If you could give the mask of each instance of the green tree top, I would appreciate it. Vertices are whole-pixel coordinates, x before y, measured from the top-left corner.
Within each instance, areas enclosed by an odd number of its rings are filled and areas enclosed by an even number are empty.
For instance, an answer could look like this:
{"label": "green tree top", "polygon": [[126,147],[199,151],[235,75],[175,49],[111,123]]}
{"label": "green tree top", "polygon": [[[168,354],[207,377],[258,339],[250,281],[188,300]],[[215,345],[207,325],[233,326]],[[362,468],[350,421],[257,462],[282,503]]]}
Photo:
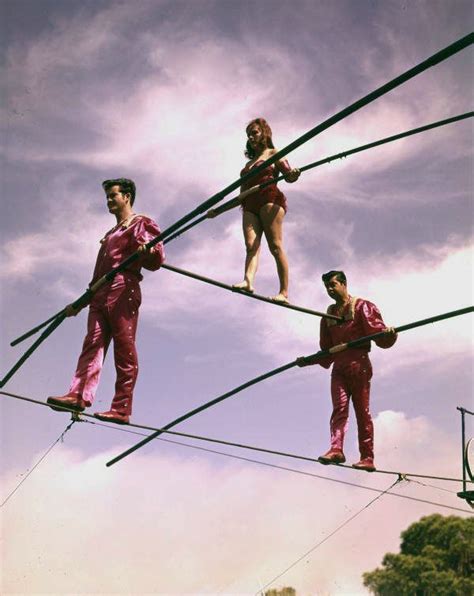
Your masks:
{"label": "green tree top", "polygon": [[296,591],[294,588],[290,587],[285,587],[281,589],[271,589],[267,591],[265,591],[265,596],[296,596]]}
{"label": "green tree top", "polygon": [[408,527],[401,535],[400,554],[387,553],[383,558],[382,567],[363,574],[364,585],[373,593],[379,596],[474,596],[474,518],[465,519],[455,516],[444,517],[437,514],[425,517]]}

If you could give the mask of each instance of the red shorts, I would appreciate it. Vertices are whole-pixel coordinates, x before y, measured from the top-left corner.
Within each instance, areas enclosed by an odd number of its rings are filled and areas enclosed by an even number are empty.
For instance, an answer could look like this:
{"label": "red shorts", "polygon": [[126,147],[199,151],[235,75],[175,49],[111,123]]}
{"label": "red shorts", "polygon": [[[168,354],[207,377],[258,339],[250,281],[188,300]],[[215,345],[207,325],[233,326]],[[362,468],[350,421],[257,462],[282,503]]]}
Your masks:
{"label": "red shorts", "polygon": [[286,214],[287,208],[287,202],[284,194],[276,187],[269,187],[254,193],[243,199],[242,206],[243,211],[248,211],[258,216],[263,205],[270,203],[276,204],[282,207]]}

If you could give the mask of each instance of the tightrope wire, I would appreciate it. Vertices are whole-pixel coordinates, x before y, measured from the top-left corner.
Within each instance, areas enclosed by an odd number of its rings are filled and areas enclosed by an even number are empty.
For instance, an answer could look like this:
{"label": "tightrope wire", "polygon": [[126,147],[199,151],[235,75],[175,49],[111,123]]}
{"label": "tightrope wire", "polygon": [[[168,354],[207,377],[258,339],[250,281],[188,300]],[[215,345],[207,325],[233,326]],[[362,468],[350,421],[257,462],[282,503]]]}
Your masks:
{"label": "tightrope wire", "polygon": [[[234,459],[301,475],[361,489],[379,493],[384,492],[379,489],[347,481],[337,479],[301,470],[250,458],[189,444],[174,440],[161,438],[156,438],[156,440],[193,449]],[[416,502],[430,505],[464,513],[473,514],[468,510],[428,500],[392,492],[388,495]],[[86,420],[87,423],[113,430],[141,436],[147,436],[142,433],[137,431],[133,431],[125,428],[93,422]],[[191,435],[186,435],[172,432],[170,434],[175,434],[194,438],[198,438]],[[231,446],[241,447],[238,444],[224,443]],[[408,480],[405,474],[398,474],[398,476]],[[277,452],[270,452],[279,455],[281,455]],[[261,451],[268,452],[270,450],[263,450]],[[306,460],[307,458],[301,458]],[[311,460],[317,462],[317,460]]]}
{"label": "tightrope wire", "polygon": [[[238,443],[187,433],[155,428],[150,426],[133,423],[128,423],[127,428],[100,424],[95,421],[97,420],[93,415],[82,412],[79,417],[79,421],[86,422],[141,436],[149,437],[150,435],[129,430],[131,428],[153,431],[174,436],[187,438],[216,444],[259,452],[297,460],[322,465],[317,459],[301,455]],[[436,480],[461,483],[462,479],[458,478],[438,476],[388,470],[377,469],[373,474],[387,474],[399,476]],[[48,403],[0,390],[0,394],[5,396],[50,408],[51,407]],[[343,464],[332,464],[337,467],[353,470],[352,466]],[[67,408],[62,408],[64,412],[73,414],[74,412]],[[91,418],[93,422],[85,419]]]}

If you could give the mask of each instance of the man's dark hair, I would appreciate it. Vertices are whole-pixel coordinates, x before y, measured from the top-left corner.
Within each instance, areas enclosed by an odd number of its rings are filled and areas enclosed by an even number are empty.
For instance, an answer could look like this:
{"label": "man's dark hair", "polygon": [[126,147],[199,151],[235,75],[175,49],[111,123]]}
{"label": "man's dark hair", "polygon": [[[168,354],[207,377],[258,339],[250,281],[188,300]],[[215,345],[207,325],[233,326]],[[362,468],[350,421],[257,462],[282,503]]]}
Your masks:
{"label": "man's dark hair", "polygon": [[136,186],[133,180],[124,178],[106,180],[101,184],[105,192],[106,192],[112,187],[116,185],[120,186],[120,191],[124,194],[128,193],[131,195],[130,204],[133,205],[135,200],[136,192]]}
{"label": "man's dark hair", "polygon": [[334,270],[332,270],[322,275],[322,280],[324,284],[326,284],[334,277],[336,277],[337,281],[345,285],[347,285],[347,281],[345,273],[342,271]]}

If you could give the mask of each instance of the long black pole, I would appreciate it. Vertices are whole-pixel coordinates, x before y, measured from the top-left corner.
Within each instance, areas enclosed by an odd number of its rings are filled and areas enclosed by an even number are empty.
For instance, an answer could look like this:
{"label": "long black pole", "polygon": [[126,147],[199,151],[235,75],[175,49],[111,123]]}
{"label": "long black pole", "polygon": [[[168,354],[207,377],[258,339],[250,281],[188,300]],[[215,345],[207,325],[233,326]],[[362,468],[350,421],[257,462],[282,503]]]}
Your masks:
{"label": "long black pole", "polygon": [[[469,118],[474,116],[472,111],[439,121],[384,138],[374,142],[335,154],[304,166],[300,167],[301,172],[329,163],[337,159],[341,159],[360,152],[391,142],[416,134]],[[58,316],[64,313],[64,308],[50,318],[11,342],[12,347],[26,339],[54,320]],[[205,214],[179,230],[164,240],[165,245],[208,218]],[[216,208],[217,215],[227,210],[240,204],[239,197],[236,197]],[[276,180],[263,183],[254,188],[259,190],[284,179],[284,176],[280,176]]]}
{"label": "long black pole", "polygon": [[[334,155],[312,163],[302,167],[299,171],[306,171],[337,159],[345,158],[351,155],[374,148],[378,146],[398,140],[436,128],[460,121],[474,116],[474,112],[470,111],[450,118],[435,122],[419,127],[369,143],[359,147],[344,151]],[[285,177],[281,176],[279,180],[283,179]]]}
{"label": "long black pole", "polygon": [[190,411],[167,424],[144,439],[121,454],[109,461],[106,465],[111,466],[143,446],[160,435],[165,431],[173,427],[187,419],[216,404],[255,384],[267,379],[293,367],[296,365],[296,360],[294,361],[261,375],[206,403]]}
{"label": "long black pole", "polygon": [[[286,364],[251,380],[179,417],[112,459],[106,464],[108,467],[113,465],[156,438],[164,431],[169,429],[199,413],[215,405],[253,385],[298,365],[300,361],[299,357],[293,361]],[[383,331],[336,346],[328,350],[322,350],[304,358],[309,363],[316,363],[320,358],[327,357],[335,353],[364,344],[387,334]],[[417,321],[404,325],[395,328],[395,332],[400,333],[418,327],[433,323],[450,318],[474,312],[474,306],[468,307]]]}
{"label": "long black pole", "polygon": [[65,309],[63,308],[51,317],[42,323],[33,328],[11,342],[9,346],[13,347],[20,343],[31,336],[35,334],[44,327],[55,320],[57,318],[64,313],[65,313]]}
{"label": "long black pole", "polygon": [[[474,33],[471,33],[456,41],[394,79],[388,82],[334,115],[304,134],[260,164],[245,175],[235,181],[221,191],[212,196],[148,243],[147,246],[152,247],[198,215],[211,208],[227,195],[260,172],[286,155],[330,127],[397,87],[469,46],[474,42]],[[125,268],[139,257],[135,253],[118,266],[118,270]],[[111,280],[114,272],[110,272]]]}
{"label": "long black pole", "polygon": [[[388,82],[334,115],[301,136],[284,148],[280,150],[251,171],[205,201],[146,244],[147,248],[151,248],[200,214],[210,209],[227,195],[261,171],[322,132],[365,106],[428,69],[436,65],[472,44],[474,40],[474,33],[471,33],[451,44],[404,73]],[[73,308],[80,308],[99,287],[113,280],[116,274],[122,271],[139,258],[140,253],[135,252],[83,293],[73,304]],[[35,342],[35,350],[42,342],[47,336],[40,341]],[[5,376],[0,383],[1,388],[6,383]],[[65,317],[59,316],[62,322]],[[12,376],[9,372],[8,379]],[[14,370],[18,370],[18,365]],[[48,335],[54,330],[53,328]]]}
{"label": "long black pole", "polygon": [[[331,162],[337,159],[341,159],[360,152],[391,142],[416,134],[463,120],[474,116],[474,112],[471,111],[446,119],[432,123],[391,136],[382,139],[365,145],[338,153],[301,167],[299,171],[303,172]],[[12,347],[20,343],[54,320],[54,319],[65,311],[63,309],[36,327],[27,332],[10,343]],[[205,214],[179,230],[164,240],[165,245],[208,218]],[[226,207],[237,206],[240,202],[238,197],[236,197],[216,208],[217,215],[227,210]],[[284,179],[283,175],[274,180],[265,182],[257,186],[259,190]]]}
{"label": "long black pole", "polygon": [[[308,171],[309,170],[331,162],[337,159],[341,159],[366,150],[413,135],[469,118],[474,116],[473,111],[439,121],[378,140],[371,143],[338,153],[306,165],[299,168],[300,172]],[[173,240],[194,227],[208,218],[208,215],[203,215],[179,230],[167,238],[166,242]],[[216,216],[235,207],[242,203],[238,196],[224,203],[215,209]],[[255,192],[285,179],[283,174],[279,177],[256,186]]]}
{"label": "long black pole", "polygon": [[3,388],[8,381],[37,348],[48,336],[52,334],[55,329],[61,324],[66,316],[64,312],[58,315],[43,332],[39,337],[28,349],[10,370],[3,378],[0,382],[0,388]]}
{"label": "long black pole", "polygon": [[253,294],[237,289],[232,286],[204,276],[167,264],[163,264],[162,268],[215,286],[247,297],[262,301],[289,309],[308,314],[325,318],[341,321],[343,319],[337,316],[287,303],[279,302],[261,295],[253,293]]}

